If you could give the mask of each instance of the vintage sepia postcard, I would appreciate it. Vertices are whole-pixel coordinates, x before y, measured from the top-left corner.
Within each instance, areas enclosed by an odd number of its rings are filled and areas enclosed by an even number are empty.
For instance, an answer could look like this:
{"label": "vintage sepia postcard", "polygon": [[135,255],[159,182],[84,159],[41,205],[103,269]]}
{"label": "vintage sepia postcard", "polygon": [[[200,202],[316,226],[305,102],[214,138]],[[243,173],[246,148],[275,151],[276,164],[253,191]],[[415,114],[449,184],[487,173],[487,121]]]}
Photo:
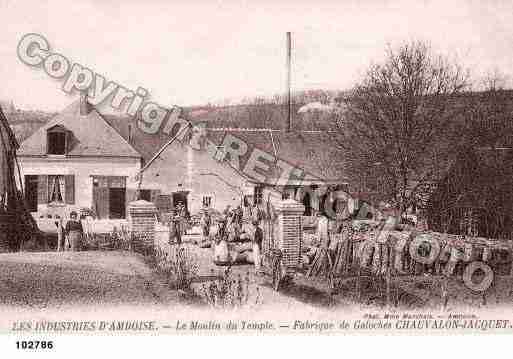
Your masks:
{"label": "vintage sepia postcard", "polygon": [[[513,36],[513,5],[507,2],[443,1],[221,1],[51,0],[44,2],[0,0],[0,185],[0,333],[22,337],[71,335],[310,334],[417,334],[428,335],[513,333]],[[55,341],[17,340],[17,349],[51,351]]]}

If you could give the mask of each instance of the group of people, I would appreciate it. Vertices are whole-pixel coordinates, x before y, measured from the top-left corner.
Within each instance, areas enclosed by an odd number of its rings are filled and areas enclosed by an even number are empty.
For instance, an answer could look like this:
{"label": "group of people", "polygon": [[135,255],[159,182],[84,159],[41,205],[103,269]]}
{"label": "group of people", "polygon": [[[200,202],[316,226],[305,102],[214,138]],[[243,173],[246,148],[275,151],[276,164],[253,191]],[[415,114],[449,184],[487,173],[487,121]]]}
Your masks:
{"label": "group of people", "polygon": [[232,242],[234,241],[243,240],[246,238],[241,238],[243,231],[243,212],[240,205],[233,209],[229,206],[224,210],[223,215],[226,219],[226,232],[228,236],[228,241]]}
{"label": "group of people", "polygon": [[247,216],[240,205],[233,209],[228,205],[223,212],[216,220],[215,233],[211,233],[211,228],[213,227],[212,218],[207,209],[204,209],[201,214],[200,221],[203,235],[206,239],[212,237],[216,245],[225,245],[229,242],[246,242],[251,241],[253,257],[256,272],[259,273],[261,268],[261,254],[263,238],[263,231],[260,225],[260,218],[257,216]]}

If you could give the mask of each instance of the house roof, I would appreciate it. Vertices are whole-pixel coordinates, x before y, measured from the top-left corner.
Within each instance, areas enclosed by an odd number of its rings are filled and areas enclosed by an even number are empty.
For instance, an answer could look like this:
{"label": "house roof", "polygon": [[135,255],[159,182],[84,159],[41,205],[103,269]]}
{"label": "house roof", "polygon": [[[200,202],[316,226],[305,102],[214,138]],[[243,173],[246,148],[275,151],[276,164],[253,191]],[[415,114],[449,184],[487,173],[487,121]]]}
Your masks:
{"label": "house roof", "polygon": [[[306,172],[305,180],[309,179],[324,182],[336,182],[345,181],[344,173],[333,165],[337,153],[334,145],[333,134],[327,131],[311,131],[298,129],[290,132],[286,132],[280,129],[258,128],[228,128],[218,127],[215,119],[211,121],[205,121],[205,117],[201,116],[197,118],[188,114],[187,119],[194,125],[200,123],[206,124],[206,136],[209,141],[218,146],[222,144],[225,136],[229,134],[238,138],[247,143],[249,147],[260,149]],[[142,155],[147,164],[169,140],[170,136],[161,131],[156,134],[148,134],[138,129],[135,118],[126,116],[104,115],[105,120],[125,138],[131,136],[133,145]],[[250,150],[241,159],[242,164],[246,162],[250,154]],[[336,160],[340,163],[340,159]]]}
{"label": "house roof", "polygon": [[72,138],[67,156],[95,156],[118,157],[129,157],[142,158],[141,154],[131,145],[110,125],[105,120],[92,106],[90,112],[86,115],[80,115],[80,100],[76,100],[24,141],[22,142],[18,152],[18,156],[42,156],[46,155],[46,142],[47,138],[46,133],[48,129],[57,126],[63,127],[72,132]]}
{"label": "house roof", "polygon": [[[330,133],[323,131],[295,131],[287,132],[282,130],[256,129],[239,129],[207,128],[207,138],[217,145],[221,145],[225,136],[231,135],[245,142],[249,148],[257,148],[273,156],[277,159],[285,161],[297,168],[305,172],[304,180],[315,180],[339,182],[345,180],[345,178],[339,167],[334,166],[334,157],[336,153]],[[242,157],[242,161],[247,160],[251,151],[248,150],[246,154]]]}

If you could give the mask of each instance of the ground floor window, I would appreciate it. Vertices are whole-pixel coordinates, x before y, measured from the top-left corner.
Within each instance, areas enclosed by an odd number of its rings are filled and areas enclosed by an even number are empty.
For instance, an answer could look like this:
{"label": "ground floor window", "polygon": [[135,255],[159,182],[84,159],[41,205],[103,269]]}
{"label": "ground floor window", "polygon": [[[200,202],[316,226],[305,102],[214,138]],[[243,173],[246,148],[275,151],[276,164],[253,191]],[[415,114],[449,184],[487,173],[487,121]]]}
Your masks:
{"label": "ground floor window", "polygon": [[49,175],[48,178],[48,186],[49,202],[58,204],[65,202],[65,180],[63,175]]}
{"label": "ground floor window", "polygon": [[305,209],[304,215],[307,216],[311,216],[313,215],[313,211],[310,194],[307,191],[303,197],[302,204],[304,205]]}
{"label": "ground floor window", "polygon": [[261,205],[263,202],[263,187],[261,186],[255,186],[254,189],[254,195],[253,197],[255,206],[256,205]]}
{"label": "ground floor window", "polygon": [[286,186],[282,188],[282,200],[293,199],[295,199],[297,195],[298,188],[296,187],[292,187]]}
{"label": "ground floor window", "polygon": [[212,207],[212,197],[210,196],[203,196],[202,201],[203,208],[204,207],[210,207],[208,208]]}
{"label": "ground floor window", "polygon": [[52,205],[75,204],[75,184],[74,175],[51,175],[41,174],[39,175],[24,175],[25,185],[25,199],[28,209],[32,212],[37,211],[38,205]]}

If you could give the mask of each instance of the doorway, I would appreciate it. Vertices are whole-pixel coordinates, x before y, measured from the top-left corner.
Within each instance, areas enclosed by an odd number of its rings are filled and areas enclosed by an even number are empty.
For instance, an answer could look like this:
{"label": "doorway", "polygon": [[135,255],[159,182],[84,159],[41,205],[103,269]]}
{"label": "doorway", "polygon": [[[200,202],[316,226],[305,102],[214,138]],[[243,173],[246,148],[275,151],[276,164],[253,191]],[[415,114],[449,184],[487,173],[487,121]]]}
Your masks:
{"label": "doorway", "polygon": [[307,192],[306,192],[303,198],[303,201],[302,201],[305,208],[304,216],[312,216],[312,210],[310,194]]}
{"label": "doorway", "polygon": [[125,188],[109,188],[109,219],[120,219],[125,218],[125,207],[126,195]]}
{"label": "doorway", "polygon": [[114,176],[93,176],[93,207],[99,219],[119,219],[126,218],[126,181],[124,177]]}

